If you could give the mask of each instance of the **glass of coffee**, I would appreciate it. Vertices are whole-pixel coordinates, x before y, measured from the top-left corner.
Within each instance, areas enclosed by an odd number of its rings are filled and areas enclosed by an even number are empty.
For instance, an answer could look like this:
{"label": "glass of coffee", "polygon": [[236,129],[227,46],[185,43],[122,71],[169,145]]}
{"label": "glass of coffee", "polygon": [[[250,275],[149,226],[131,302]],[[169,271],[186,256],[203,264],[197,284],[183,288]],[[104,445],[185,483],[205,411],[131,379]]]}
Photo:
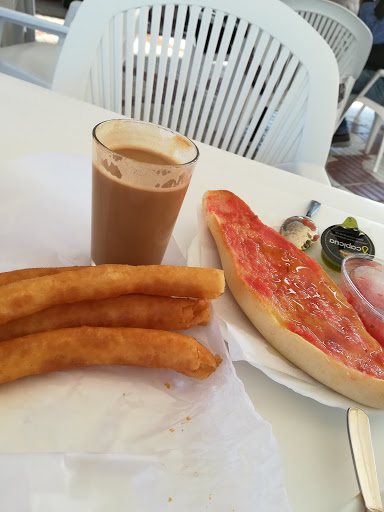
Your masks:
{"label": "glass of coffee", "polygon": [[95,127],[92,134],[92,226],[91,259],[94,265],[109,263],[137,265],[157,264],[161,263],[199,155],[198,148],[191,140],[167,128],[153,124],[129,119],[103,121]]}

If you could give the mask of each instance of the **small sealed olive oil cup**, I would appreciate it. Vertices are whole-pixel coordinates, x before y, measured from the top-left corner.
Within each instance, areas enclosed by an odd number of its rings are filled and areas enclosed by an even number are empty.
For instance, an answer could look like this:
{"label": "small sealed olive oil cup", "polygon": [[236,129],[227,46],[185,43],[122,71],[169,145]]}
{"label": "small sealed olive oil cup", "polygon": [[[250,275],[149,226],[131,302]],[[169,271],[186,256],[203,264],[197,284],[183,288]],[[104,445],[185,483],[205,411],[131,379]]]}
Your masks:
{"label": "small sealed olive oil cup", "polygon": [[331,269],[336,271],[340,271],[343,260],[351,254],[364,254],[375,255],[375,248],[373,243],[369,236],[359,229],[357,222],[353,217],[348,217],[342,224],[330,226],[322,233],[321,240],[322,249],[321,256],[325,264]]}

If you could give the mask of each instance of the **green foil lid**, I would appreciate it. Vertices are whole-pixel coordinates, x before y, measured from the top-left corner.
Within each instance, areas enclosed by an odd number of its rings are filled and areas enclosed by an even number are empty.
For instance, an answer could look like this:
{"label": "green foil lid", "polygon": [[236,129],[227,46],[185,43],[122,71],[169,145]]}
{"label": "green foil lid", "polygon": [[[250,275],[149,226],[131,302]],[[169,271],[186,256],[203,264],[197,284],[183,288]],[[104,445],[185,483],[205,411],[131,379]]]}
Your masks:
{"label": "green foil lid", "polygon": [[333,270],[340,271],[343,259],[350,254],[375,254],[375,248],[371,239],[363,232],[358,228],[357,221],[352,217],[348,217],[342,224],[328,227],[322,234],[321,239],[322,250],[321,255],[324,262],[327,266]]}

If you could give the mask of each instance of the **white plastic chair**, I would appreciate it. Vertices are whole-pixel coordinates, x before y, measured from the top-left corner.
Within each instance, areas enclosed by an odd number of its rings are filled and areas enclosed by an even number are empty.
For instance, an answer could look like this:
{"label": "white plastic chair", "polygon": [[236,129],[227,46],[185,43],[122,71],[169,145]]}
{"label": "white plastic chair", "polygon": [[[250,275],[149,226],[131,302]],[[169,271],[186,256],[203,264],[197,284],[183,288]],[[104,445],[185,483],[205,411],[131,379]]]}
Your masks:
{"label": "white plastic chair", "polygon": [[[26,30],[22,27],[9,24],[6,24],[3,29],[0,39],[0,46],[6,46],[14,44],[17,44],[34,40],[34,32],[30,30]],[[0,0],[0,7],[4,7],[33,15],[35,14],[35,0]]]}
{"label": "white plastic chair", "polygon": [[335,128],[339,125],[349,105],[349,97],[354,84],[364,67],[369,55],[372,45],[372,34],[368,27],[353,13],[344,7],[331,1],[323,0],[283,0],[285,4],[289,6],[299,14],[325,39],[335,54],[339,69],[340,83],[340,94],[337,111]]}
{"label": "white plastic chair", "polygon": [[227,0],[205,0],[204,6],[194,4],[192,0],[152,0],[149,6],[147,0],[84,0],[73,21],[64,43],[53,79],[52,88],[61,92],[132,117],[168,126],[194,139],[259,161],[305,173],[305,161],[311,169],[311,177],[329,184],[324,168],[332,139],[337,99],[338,77],[336,60],[328,45],[304,20],[278,0],[231,1]]}
{"label": "white plastic chair", "polygon": [[[368,107],[372,109],[375,113],[374,120],[371,129],[370,134],[365,147],[364,153],[368,154],[371,150],[380,129],[384,121],[384,107],[378,103],[365,96],[367,93],[378,79],[384,79],[384,70],[380,69],[375,74],[362,91],[354,99],[355,102],[359,102],[363,104],[356,116],[357,118],[363,109],[363,108]],[[373,168],[373,172],[377,172],[379,168],[384,152],[384,135],[378,150],[378,152],[375,163]]]}
{"label": "white plastic chair", "polygon": [[[63,25],[42,19],[30,14],[0,7],[0,41],[2,33],[5,24],[11,23],[19,27],[26,27],[28,36],[25,38],[25,42],[18,41],[19,44],[13,44],[0,48],[0,72],[28,81],[47,88],[52,86],[53,77],[64,40],[68,32],[69,27],[78,9],[83,3],[79,1],[75,1],[71,3],[66,15]],[[34,32],[36,29],[59,37],[57,44],[48,43],[35,41]]]}

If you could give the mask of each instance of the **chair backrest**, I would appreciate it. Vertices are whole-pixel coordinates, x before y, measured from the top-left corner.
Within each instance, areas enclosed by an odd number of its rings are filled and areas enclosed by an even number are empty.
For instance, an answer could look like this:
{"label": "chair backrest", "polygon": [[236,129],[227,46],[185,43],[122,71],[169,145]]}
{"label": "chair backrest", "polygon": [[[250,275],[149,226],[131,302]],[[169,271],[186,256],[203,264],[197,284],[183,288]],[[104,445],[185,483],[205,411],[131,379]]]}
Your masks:
{"label": "chair backrest", "polygon": [[237,0],[204,0],[204,7],[189,0],[144,0],[84,0],[72,24],[61,53],[53,83],[54,89],[131,117],[167,126],[194,139],[256,160],[275,165],[286,162],[307,161],[324,166],[328,155],[334,125],[337,100],[338,75],[335,57],[323,39],[299,16],[278,0]]}
{"label": "chair backrest", "polygon": [[335,55],[338,64],[341,88],[336,121],[337,125],[341,120],[351,91],[356,80],[362,71],[368,58],[372,45],[372,34],[368,27],[353,13],[345,7],[328,0],[283,0],[285,4],[292,8],[310,24],[328,43]]}

